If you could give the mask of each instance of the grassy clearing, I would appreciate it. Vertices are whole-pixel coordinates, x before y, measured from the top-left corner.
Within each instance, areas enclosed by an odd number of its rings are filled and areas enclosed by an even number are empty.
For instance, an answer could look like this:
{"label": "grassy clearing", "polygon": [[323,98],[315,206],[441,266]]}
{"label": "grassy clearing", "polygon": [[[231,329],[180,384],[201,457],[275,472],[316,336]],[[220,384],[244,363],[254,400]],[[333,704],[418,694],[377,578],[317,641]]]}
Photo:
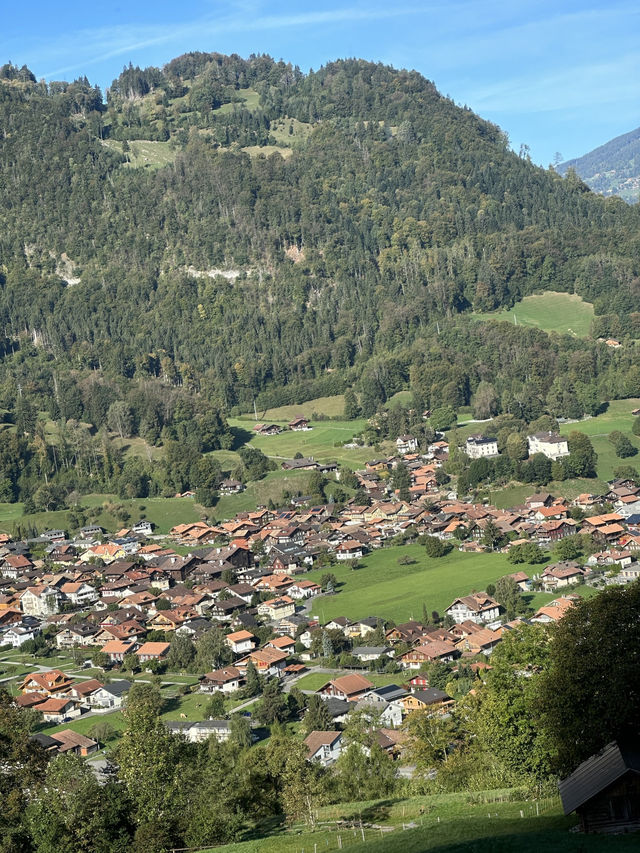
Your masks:
{"label": "grassy clearing", "polygon": [[[301,432],[287,430],[276,436],[263,436],[251,435],[248,444],[257,448],[270,457],[278,459],[291,459],[297,451],[306,456],[311,456],[320,461],[335,461],[355,468],[360,467],[376,453],[370,448],[345,448],[334,444],[349,440],[366,426],[366,420],[360,419],[352,421],[319,421],[311,422],[312,430]],[[246,433],[251,433],[256,420],[247,418],[229,418],[229,425]],[[286,422],[270,418],[267,420],[286,426]]]}
{"label": "grassy clearing", "polygon": [[[303,850],[331,851],[345,849],[365,853],[420,853],[433,850],[442,853],[491,853],[509,853],[516,850],[525,853],[537,853],[542,849],[555,853],[561,851],[589,853],[597,851],[629,851],[637,849],[638,836],[585,836],[568,832],[577,823],[573,817],[564,818],[558,798],[532,802],[516,792],[490,790],[490,792],[447,794],[326,806],[318,810],[318,828],[314,833],[300,825],[274,836],[214,848],[225,853],[299,853]],[[338,820],[349,821],[351,826],[336,826]]]}
{"label": "grassy clearing", "polygon": [[293,152],[292,148],[272,145],[266,145],[264,146],[248,146],[243,148],[242,151],[246,152],[249,156],[253,158],[261,156],[268,157],[276,153],[281,155],[285,160],[292,156]]}
{"label": "grassy clearing", "polygon": [[218,521],[231,518],[238,512],[254,510],[258,505],[267,505],[271,499],[277,506],[282,504],[282,494],[284,490],[288,491],[293,494],[305,493],[310,474],[308,471],[285,471],[281,469],[267,474],[263,480],[249,483],[244,491],[238,494],[221,497],[211,512]]}
{"label": "grassy clearing", "polygon": [[313,128],[311,124],[300,121],[294,118],[282,118],[271,122],[270,128],[270,132],[280,145],[289,146],[295,146],[303,142],[307,139]]}
{"label": "grassy clearing", "polygon": [[[316,413],[331,417],[342,415],[344,411],[344,394],[317,398],[300,404],[282,406],[265,410],[258,413],[259,419],[280,422],[287,422],[300,415],[310,418]],[[245,413],[242,418],[250,419],[254,417],[253,412]]]}
{"label": "grassy clearing", "polygon": [[497,313],[476,315],[476,319],[483,321],[492,320],[512,322],[519,325],[536,327],[546,332],[553,332],[569,334],[575,337],[588,337],[594,313],[593,305],[584,301],[578,295],[549,291],[542,294],[527,296],[510,310]]}
{"label": "grassy clearing", "polygon": [[629,399],[610,401],[606,411],[599,415],[574,423],[562,424],[560,430],[562,434],[566,435],[575,430],[583,433],[589,436],[598,455],[598,478],[603,481],[612,479],[614,470],[623,465],[630,464],[637,468],[640,463],[640,456],[621,459],[616,456],[613,445],[608,439],[608,434],[617,429],[627,436],[633,445],[640,450],[640,439],[631,433],[634,417],[631,413],[633,409],[640,408],[640,398]]}
{"label": "grassy clearing", "polygon": [[[422,617],[422,603],[426,603],[429,612],[436,610],[441,613],[459,596],[481,589],[513,570],[503,554],[468,554],[454,550],[446,557],[435,559],[427,557],[422,546],[411,545],[387,548],[376,551],[363,559],[361,568],[354,571],[347,566],[338,565],[331,568],[339,583],[338,590],[334,596],[324,596],[314,602],[313,613],[324,621],[345,615],[352,619],[370,616],[380,616],[400,622]],[[416,561],[410,565],[402,565],[398,562],[401,557],[408,557]],[[308,575],[316,581],[324,572],[319,570]]]}
{"label": "grassy clearing", "polygon": [[134,168],[159,169],[173,162],[178,150],[169,141],[133,140],[129,141],[129,152],[123,152],[123,142],[109,139],[103,141],[103,145],[121,153],[127,153],[128,157],[127,167]]}
{"label": "grassy clearing", "polygon": [[238,89],[235,94],[240,100],[224,104],[212,111],[213,115],[223,115],[231,113],[235,110],[241,108],[249,110],[254,110],[258,108],[260,99],[258,92],[249,87],[244,89]]}

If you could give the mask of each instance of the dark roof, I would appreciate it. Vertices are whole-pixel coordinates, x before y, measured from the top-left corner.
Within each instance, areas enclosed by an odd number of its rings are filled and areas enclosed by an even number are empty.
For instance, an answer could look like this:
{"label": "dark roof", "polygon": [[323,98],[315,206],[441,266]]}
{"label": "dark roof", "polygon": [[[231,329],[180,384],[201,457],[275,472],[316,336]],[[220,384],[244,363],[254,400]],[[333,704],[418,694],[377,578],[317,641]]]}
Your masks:
{"label": "dark roof", "polygon": [[584,804],[617,781],[629,771],[640,772],[640,749],[637,744],[630,746],[620,746],[614,741],[603,748],[600,752],[586,760],[568,777],[559,783],[559,789],[565,815],[569,814]]}
{"label": "dark roof", "polygon": [[322,697],[324,703],[331,717],[335,718],[343,715],[349,712],[354,707],[356,703],[354,702],[343,700],[336,697]]}
{"label": "dark roof", "polygon": [[389,702],[390,702],[403,697],[407,695],[408,691],[403,687],[393,684],[392,684],[377,688],[371,692]]}
{"label": "dark roof", "polygon": [[635,513],[630,515],[626,519],[626,525],[636,525],[640,524],[640,513]]}
{"label": "dark roof", "polygon": [[414,695],[426,704],[433,704],[449,700],[451,697],[445,692],[435,688],[424,688],[426,689],[414,691],[413,695]]}
{"label": "dark roof", "polygon": [[103,689],[115,696],[118,697],[129,691],[132,682],[125,680],[115,680],[106,684]]}
{"label": "dark roof", "polygon": [[49,749],[60,746],[60,742],[53,738],[41,732],[30,736],[29,740],[38,744],[45,749]]}

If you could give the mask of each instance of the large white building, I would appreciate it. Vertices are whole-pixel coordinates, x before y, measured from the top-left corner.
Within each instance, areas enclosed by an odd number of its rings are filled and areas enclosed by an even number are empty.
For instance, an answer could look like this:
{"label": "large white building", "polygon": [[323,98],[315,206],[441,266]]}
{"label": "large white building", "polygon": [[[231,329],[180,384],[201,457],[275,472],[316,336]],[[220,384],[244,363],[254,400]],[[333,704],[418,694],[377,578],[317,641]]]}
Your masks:
{"label": "large white building", "polygon": [[554,460],[569,455],[568,443],[566,438],[555,433],[549,432],[532,434],[527,437],[529,455],[533,455],[537,453],[541,453],[550,459]]}
{"label": "large white building", "polygon": [[467,438],[465,451],[468,457],[474,459],[485,457],[494,457],[499,455],[497,439],[478,435],[472,435]]}

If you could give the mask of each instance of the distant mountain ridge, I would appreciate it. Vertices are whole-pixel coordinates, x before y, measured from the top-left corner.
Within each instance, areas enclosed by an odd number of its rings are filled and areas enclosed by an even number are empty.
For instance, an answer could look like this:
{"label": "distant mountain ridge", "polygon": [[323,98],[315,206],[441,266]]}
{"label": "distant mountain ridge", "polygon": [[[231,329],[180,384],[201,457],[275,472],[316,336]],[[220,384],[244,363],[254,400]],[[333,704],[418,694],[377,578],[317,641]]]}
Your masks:
{"label": "distant mountain ridge", "polygon": [[572,167],[592,190],[605,196],[618,195],[631,204],[638,202],[640,194],[640,127],[632,131],[615,138],[579,158],[572,159],[558,166],[558,172],[563,175]]}

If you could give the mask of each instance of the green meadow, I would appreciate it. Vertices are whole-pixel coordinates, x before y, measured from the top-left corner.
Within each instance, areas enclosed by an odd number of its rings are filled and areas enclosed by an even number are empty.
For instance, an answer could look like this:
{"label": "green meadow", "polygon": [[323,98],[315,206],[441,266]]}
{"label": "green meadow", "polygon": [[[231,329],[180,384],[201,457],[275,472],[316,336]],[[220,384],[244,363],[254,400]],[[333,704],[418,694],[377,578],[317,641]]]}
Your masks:
{"label": "green meadow", "polygon": [[577,295],[551,291],[540,294],[527,296],[510,310],[494,313],[477,314],[476,319],[483,321],[489,320],[510,322],[519,325],[535,327],[544,331],[571,335],[575,337],[588,337],[594,314],[593,304],[584,301]]}
{"label": "green meadow", "polygon": [[[390,547],[374,551],[361,560],[362,567],[354,570],[350,566],[337,564],[330,569],[338,580],[337,593],[331,596],[323,596],[313,602],[313,613],[323,621],[339,616],[347,616],[351,619],[378,616],[399,622],[421,618],[423,602],[430,613],[435,610],[442,614],[455,598],[475,590],[479,591],[514,569],[500,553],[469,554],[455,550],[443,558],[428,558],[420,545]],[[310,579],[317,580],[327,569],[309,573]],[[402,565],[399,560],[406,557],[415,561],[409,565]]]}

